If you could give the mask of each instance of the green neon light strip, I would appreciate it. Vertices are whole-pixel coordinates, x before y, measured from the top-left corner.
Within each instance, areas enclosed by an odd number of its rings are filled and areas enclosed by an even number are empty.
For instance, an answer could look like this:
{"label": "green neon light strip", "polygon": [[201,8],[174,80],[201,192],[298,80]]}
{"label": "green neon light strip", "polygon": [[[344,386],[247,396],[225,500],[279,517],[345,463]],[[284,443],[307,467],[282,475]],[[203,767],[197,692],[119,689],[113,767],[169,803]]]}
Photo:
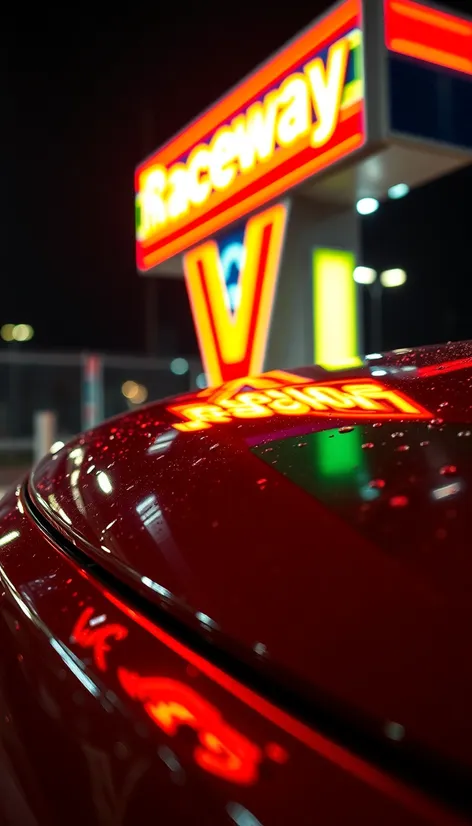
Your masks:
{"label": "green neon light strip", "polygon": [[135,221],[136,233],[138,233],[141,223],[141,207],[139,197],[135,197]]}
{"label": "green neon light strip", "polygon": [[350,43],[353,58],[354,79],[347,83],[344,90],[342,102],[343,107],[352,105],[362,100],[364,96],[364,76],[363,53],[363,46],[362,33],[360,29],[354,29],[347,37]]}
{"label": "green neon light strip", "polygon": [[336,369],[360,365],[361,363],[358,353],[358,314],[356,286],[353,277],[355,265],[355,257],[353,253],[339,250],[317,249],[313,252],[313,308],[314,330],[314,362],[328,369]]}

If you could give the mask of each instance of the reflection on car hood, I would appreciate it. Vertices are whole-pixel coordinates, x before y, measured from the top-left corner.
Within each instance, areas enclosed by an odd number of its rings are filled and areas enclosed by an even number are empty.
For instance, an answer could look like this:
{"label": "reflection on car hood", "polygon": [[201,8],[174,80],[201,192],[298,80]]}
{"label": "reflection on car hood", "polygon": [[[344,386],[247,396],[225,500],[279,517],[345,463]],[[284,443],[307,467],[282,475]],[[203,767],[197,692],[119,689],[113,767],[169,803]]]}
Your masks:
{"label": "reflection on car hood", "polygon": [[75,544],[140,593],[225,645],[238,648],[296,684],[308,697],[316,691],[382,727],[387,720],[396,723],[414,743],[471,766],[472,721],[468,710],[472,691],[472,667],[467,653],[471,622],[472,567],[469,534],[469,511],[472,507],[472,343],[389,354],[371,358],[359,369],[330,374],[317,368],[275,373],[149,406],[105,424],[43,461],[34,474],[29,488],[35,505]]}

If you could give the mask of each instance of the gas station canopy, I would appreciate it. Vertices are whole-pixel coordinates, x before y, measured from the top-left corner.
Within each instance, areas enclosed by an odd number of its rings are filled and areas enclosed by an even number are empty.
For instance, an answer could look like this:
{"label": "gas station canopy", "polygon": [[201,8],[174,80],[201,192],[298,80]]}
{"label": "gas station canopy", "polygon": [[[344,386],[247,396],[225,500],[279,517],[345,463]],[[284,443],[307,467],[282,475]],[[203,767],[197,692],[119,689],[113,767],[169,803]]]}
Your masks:
{"label": "gas station canopy", "polygon": [[470,162],[472,147],[472,119],[465,114],[472,111],[472,21],[412,0],[344,0],[293,40],[136,169],[137,268],[143,273],[182,274],[181,253],[290,191],[312,199],[325,214],[352,207],[361,197],[386,198],[389,188],[402,183],[414,188]]}

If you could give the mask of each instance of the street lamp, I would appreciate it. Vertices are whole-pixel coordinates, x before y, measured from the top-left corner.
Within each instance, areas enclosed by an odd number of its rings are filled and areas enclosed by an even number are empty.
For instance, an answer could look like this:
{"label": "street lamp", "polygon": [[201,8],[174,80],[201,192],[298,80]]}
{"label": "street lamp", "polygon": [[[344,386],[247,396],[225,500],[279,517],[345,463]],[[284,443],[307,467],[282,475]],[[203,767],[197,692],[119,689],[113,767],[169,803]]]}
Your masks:
{"label": "street lamp", "polygon": [[361,266],[355,268],[353,275],[354,280],[359,284],[367,287],[369,291],[371,312],[372,347],[377,352],[382,351],[382,342],[383,338],[382,323],[382,299],[384,289],[388,289],[401,286],[406,283],[407,277],[405,270],[397,268],[382,271],[379,277],[376,270],[368,267]]}

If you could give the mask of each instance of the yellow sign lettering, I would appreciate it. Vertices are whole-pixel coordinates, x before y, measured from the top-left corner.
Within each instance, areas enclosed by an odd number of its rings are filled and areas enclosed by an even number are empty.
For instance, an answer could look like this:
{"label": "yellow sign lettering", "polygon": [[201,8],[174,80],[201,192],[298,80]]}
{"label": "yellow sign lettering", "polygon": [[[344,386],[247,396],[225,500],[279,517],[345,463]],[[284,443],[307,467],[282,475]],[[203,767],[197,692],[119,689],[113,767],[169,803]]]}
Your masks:
{"label": "yellow sign lettering", "polygon": [[198,146],[191,154],[188,161],[188,178],[189,176],[188,192],[191,203],[196,206],[203,204],[208,198],[212,188],[212,184],[209,175],[209,168],[210,150],[204,146]]}
{"label": "yellow sign lettering", "polygon": [[333,45],[329,50],[326,68],[320,57],[316,59],[305,67],[305,71],[310,83],[313,105],[316,116],[316,123],[312,130],[311,141],[312,146],[317,147],[326,143],[333,135],[337,125],[339,116],[349,53],[349,42],[345,39]]}
{"label": "yellow sign lettering", "polygon": [[225,127],[216,134],[211,146],[209,166],[209,172],[212,185],[217,190],[224,190],[230,186],[234,180],[238,172],[236,160],[238,153],[238,143],[235,131],[227,127]]}
{"label": "yellow sign lettering", "polygon": [[329,48],[326,62],[319,56],[282,79],[278,87],[268,91],[262,99],[251,104],[228,123],[219,127],[210,138],[194,147],[185,162],[178,162],[167,168],[161,165],[144,170],[139,181],[137,200],[139,211],[138,240],[142,242],[166,231],[167,225],[183,218],[191,210],[206,207],[213,193],[229,190],[240,176],[248,175],[259,166],[271,163],[278,148],[307,147],[319,148],[328,143],[335,133],[343,106],[352,106],[363,97],[362,83],[355,85],[346,105],[344,98],[348,62],[351,51],[360,44],[360,31],[355,29]]}
{"label": "yellow sign lettering", "polygon": [[189,206],[189,196],[187,179],[188,175],[187,169],[185,165],[180,163],[173,166],[170,171],[168,177],[167,209],[169,218],[180,218],[188,212]]}
{"label": "yellow sign lettering", "polygon": [[156,166],[146,173],[142,196],[142,232],[146,235],[151,235],[160,227],[166,224],[168,216],[164,198],[167,184],[167,172],[165,168],[161,166]]}
{"label": "yellow sign lettering", "polygon": [[293,74],[281,85],[278,99],[282,109],[277,122],[277,141],[280,146],[285,147],[290,146],[309,132],[312,123],[310,93],[306,79],[303,74]]}

